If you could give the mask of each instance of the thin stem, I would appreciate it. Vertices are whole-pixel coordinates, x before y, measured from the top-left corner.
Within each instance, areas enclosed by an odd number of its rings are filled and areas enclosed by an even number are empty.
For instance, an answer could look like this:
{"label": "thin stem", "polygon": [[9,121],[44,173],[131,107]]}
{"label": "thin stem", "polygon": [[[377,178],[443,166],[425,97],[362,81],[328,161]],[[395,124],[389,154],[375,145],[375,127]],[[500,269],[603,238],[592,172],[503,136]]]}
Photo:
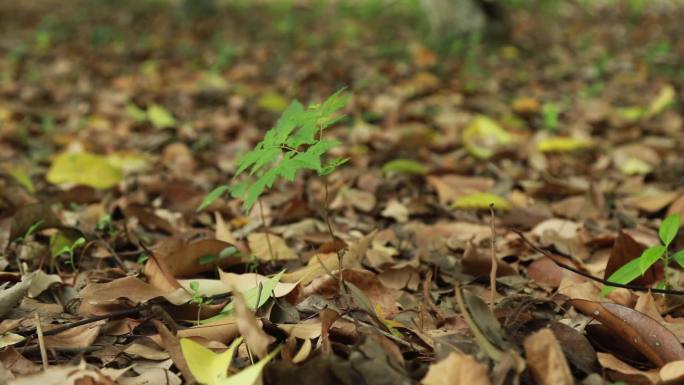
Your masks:
{"label": "thin stem", "polygon": [[496,284],[496,280],[498,263],[496,255],[495,246],[495,240],[496,234],[495,230],[494,221],[495,216],[494,213],[493,204],[490,204],[489,208],[491,217],[490,220],[490,224],[491,234],[492,238],[490,243],[491,245],[491,253],[490,288],[490,309],[493,310],[495,304]]}
{"label": "thin stem", "polygon": [[[333,244],[335,244],[337,240],[334,234],[330,220],[329,201],[329,195],[328,182],[326,177],[324,180],[324,190],[325,192],[324,203],[325,219],[329,234],[331,237]],[[339,273],[339,286],[340,294],[347,292],[344,290],[343,269],[343,253],[338,249],[336,252],[338,257]]]}
{"label": "thin stem", "polygon": [[270,229],[268,225],[266,223],[261,199],[257,200],[259,206],[260,216],[264,230],[268,248],[270,257],[271,258],[271,262],[275,262],[275,257],[269,234],[270,234]]}

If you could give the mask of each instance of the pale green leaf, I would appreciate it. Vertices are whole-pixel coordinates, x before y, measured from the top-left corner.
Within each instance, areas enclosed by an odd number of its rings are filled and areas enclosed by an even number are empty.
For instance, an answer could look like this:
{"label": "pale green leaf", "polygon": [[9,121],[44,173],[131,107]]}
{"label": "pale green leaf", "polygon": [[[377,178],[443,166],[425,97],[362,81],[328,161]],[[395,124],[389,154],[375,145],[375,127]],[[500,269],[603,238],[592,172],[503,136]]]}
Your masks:
{"label": "pale green leaf", "polygon": [[666,247],[662,245],[658,245],[647,248],[641,255],[638,259],[640,261],[639,265],[640,271],[641,276],[655,263],[662,257],[666,250]]}
{"label": "pale green leaf", "polygon": [[385,173],[413,174],[414,175],[424,175],[426,172],[426,167],[421,163],[417,161],[410,159],[395,159],[388,162],[383,165],[382,170]]}
{"label": "pale green leaf", "polygon": [[98,189],[104,189],[112,187],[122,181],[124,176],[123,171],[119,168],[113,165],[104,157],[86,152],[76,153],[65,152],[57,156],[49,169],[46,177],[49,182],[53,184],[63,184],[67,183],[88,186]]}
{"label": "pale green leaf", "polygon": [[176,126],[176,121],[172,114],[161,106],[156,104],[153,104],[148,107],[147,112],[147,117],[154,127],[158,129],[170,128]]}
{"label": "pale green leaf", "polygon": [[676,94],[675,88],[672,85],[668,84],[662,87],[659,92],[655,99],[651,102],[644,116],[645,120],[659,114],[675,102]]}

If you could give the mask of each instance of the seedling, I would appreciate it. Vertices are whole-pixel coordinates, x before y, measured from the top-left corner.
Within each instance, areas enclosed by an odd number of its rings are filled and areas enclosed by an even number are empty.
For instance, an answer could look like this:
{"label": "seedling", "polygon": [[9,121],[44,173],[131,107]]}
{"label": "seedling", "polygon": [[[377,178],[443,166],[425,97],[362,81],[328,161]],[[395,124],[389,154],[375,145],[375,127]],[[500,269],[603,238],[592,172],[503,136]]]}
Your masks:
{"label": "seedling", "polygon": [[23,236],[20,236],[14,239],[14,242],[19,243],[23,242],[24,241],[33,235],[44,222],[44,220],[40,219],[30,226],[27,230]]}
{"label": "seedling", "polygon": [[248,213],[255,203],[267,188],[271,188],[281,176],[292,183],[299,171],[307,169],[314,170],[321,176],[328,175],[347,160],[345,159],[333,159],[326,163],[320,159],[330,150],[341,143],[336,140],[323,139],[324,130],[342,118],[336,112],[346,105],[349,97],[340,90],[329,97],[323,103],[311,105],[305,108],[300,102],[294,101],[286,109],[276,124],[253,149],[239,159],[234,179],[244,174],[248,174],[248,178],[231,186],[225,185],[217,188],[207,195],[197,210],[202,210],[223,195],[229,192],[234,197],[244,199],[243,210]]}
{"label": "seedling", "polygon": [[542,107],[542,111],[544,127],[547,130],[553,132],[557,129],[559,122],[559,108],[557,104],[548,102],[550,103],[544,103]]}
{"label": "seedling", "polygon": [[62,246],[58,249],[53,251],[53,258],[63,254],[68,254],[69,258],[69,262],[74,270],[76,269],[74,258],[74,253],[76,249],[84,245],[86,242],[85,238],[80,237],[74,241],[70,244],[66,244]]}
{"label": "seedling", "polygon": [[[666,272],[665,277],[667,276],[667,271],[670,262],[673,258],[680,266],[684,267],[684,250],[680,250],[670,255],[668,248],[675,238],[680,227],[680,218],[679,214],[672,214],[663,220],[659,228],[659,238],[663,244],[649,247],[637,258],[625,264],[608,277],[608,281],[623,284],[627,284],[642,275],[652,266],[658,261],[662,261]],[[609,286],[604,286],[602,290],[602,295],[606,295],[615,289],[615,287]],[[664,288],[667,284],[666,277],[657,286]]]}
{"label": "seedling", "polygon": [[192,301],[198,305],[197,318],[196,323],[200,326],[201,318],[201,313],[202,307],[204,303],[204,298],[199,291],[199,281],[191,281],[190,284],[190,288],[192,292]]}

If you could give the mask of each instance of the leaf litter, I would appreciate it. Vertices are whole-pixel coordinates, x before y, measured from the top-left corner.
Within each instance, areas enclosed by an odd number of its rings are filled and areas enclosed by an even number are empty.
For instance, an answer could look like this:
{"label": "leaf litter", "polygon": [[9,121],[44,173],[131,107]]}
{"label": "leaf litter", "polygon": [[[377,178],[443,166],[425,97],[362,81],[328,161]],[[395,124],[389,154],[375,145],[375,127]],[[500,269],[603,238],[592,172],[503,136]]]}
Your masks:
{"label": "leaf litter", "polygon": [[[508,6],[513,33],[503,44],[487,37],[455,38],[448,46],[421,30],[420,11],[406,4],[383,5],[313,2],[240,5],[205,2],[82,3],[82,14],[48,1],[1,5],[0,123],[0,383],[109,384],[183,383],[228,384],[535,384],[680,383],[684,377],[683,257],[684,234],[671,215],[684,215],[684,125],[682,115],[682,7],[675,2],[596,4],[584,2],[544,11],[529,5]],[[611,291],[609,283],[625,265],[635,268]],[[280,162],[272,175],[261,175],[269,161]],[[661,257],[644,265],[644,251]],[[247,182],[230,179],[240,174],[254,178]]]}

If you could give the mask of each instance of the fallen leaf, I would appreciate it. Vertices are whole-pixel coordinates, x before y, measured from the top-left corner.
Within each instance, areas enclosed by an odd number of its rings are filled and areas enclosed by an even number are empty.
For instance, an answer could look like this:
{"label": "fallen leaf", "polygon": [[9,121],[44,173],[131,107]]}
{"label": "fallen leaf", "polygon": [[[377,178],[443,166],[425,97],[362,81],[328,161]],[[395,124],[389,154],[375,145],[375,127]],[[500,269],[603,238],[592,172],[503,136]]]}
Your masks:
{"label": "fallen leaf", "polygon": [[9,311],[16,307],[16,306],[24,297],[27,294],[32,282],[34,275],[30,274],[22,277],[22,280],[8,289],[2,289],[0,292],[0,318],[4,317]]}
{"label": "fallen leaf", "polygon": [[248,235],[248,244],[253,254],[261,261],[281,260],[298,260],[299,258],[295,252],[287,245],[284,239],[279,236],[274,234],[258,233],[252,233]]}
{"label": "fallen leaf", "polygon": [[537,142],[537,147],[539,151],[547,153],[548,152],[571,152],[589,148],[593,146],[593,142],[587,139],[570,137],[548,137]]}
{"label": "fallen leaf", "polygon": [[505,199],[497,195],[490,193],[476,193],[468,195],[456,199],[451,206],[452,209],[478,209],[482,210],[487,209],[492,205],[496,210],[508,210],[511,208],[511,204]]}
{"label": "fallen leaf", "polygon": [[537,385],[574,385],[574,380],[560,345],[553,332],[549,329],[542,329],[527,337],[524,342],[525,353],[528,365]]}
{"label": "fallen leaf", "polygon": [[624,306],[607,302],[601,303],[578,299],[572,299],[569,303],[583,314],[594,318],[613,331],[616,337],[626,342],[640,352],[654,364],[659,367],[670,362],[684,359],[684,349],[675,335],[655,320],[642,313]]}
{"label": "fallen leaf", "polygon": [[463,132],[462,136],[462,140],[466,148],[470,154],[478,158],[484,159],[489,158],[498,151],[516,141],[515,136],[506,131],[495,121],[485,116],[480,115],[472,119]]}
{"label": "fallen leaf", "polygon": [[462,353],[451,352],[446,358],[430,366],[426,375],[420,382],[424,385],[491,385],[488,375],[487,367],[470,356]]}
{"label": "fallen leaf", "polygon": [[268,352],[268,346],[273,341],[272,337],[268,335],[262,330],[260,322],[256,319],[251,309],[247,304],[243,296],[237,289],[233,288],[234,297],[233,301],[235,305],[235,314],[237,322],[237,327],[251,351],[258,357],[265,358]]}
{"label": "fallen leaf", "polygon": [[78,153],[66,152],[56,156],[45,178],[52,184],[74,184],[88,186],[98,189],[106,189],[114,186],[123,180],[124,175],[122,170],[109,162],[106,157],[94,154],[84,152]]}

